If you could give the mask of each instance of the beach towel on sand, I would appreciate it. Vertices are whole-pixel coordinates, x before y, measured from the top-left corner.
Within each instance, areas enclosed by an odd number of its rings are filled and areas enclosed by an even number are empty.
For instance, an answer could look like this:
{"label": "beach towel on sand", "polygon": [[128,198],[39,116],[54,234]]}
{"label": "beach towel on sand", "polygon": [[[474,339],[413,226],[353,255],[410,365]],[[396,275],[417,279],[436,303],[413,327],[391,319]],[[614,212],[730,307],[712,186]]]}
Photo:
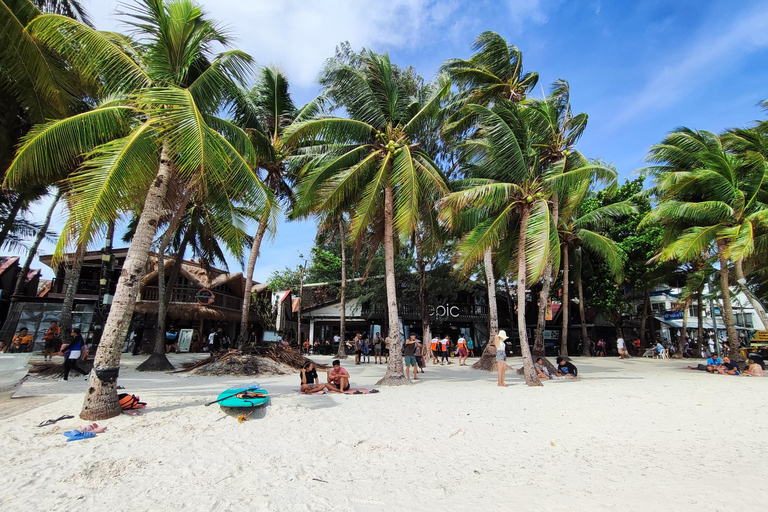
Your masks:
{"label": "beach towel on sand", "polygon": [[[343,394],[367,394],[376,393],[380,392],[376,389],[369,390],[365,388],[351,388],[343,392]],[[312,393],[314,395],[331,394],[335,394],[324,390]],[[293,390],[299,393],[302,392],[299,390]]]}

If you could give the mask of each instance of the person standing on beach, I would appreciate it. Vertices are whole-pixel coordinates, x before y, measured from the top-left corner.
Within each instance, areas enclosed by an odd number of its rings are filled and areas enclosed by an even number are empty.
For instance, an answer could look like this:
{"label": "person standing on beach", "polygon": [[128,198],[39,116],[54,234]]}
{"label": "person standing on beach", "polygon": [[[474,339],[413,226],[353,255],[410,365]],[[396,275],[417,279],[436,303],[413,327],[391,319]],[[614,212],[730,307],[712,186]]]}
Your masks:
{"label": "person standing on beach", "polygon": [[466,347],[467,342],[462,332],[459,338],[457,344],[458,342],[458,350],[459,362],[460,366],[465,365],[468,355],[467,346]]}
{"label": "person standing on beach", "polygon": [[432,354],[433,364],[438,364],[439,352],[439,340],[437,336],[435,336],[431,341],[430,349]]}
{"label": "person standing on beach", "polygon": [[403,352],[405,371],[406,376],[410,381],[409,368],[413,367],[413,380],[418,380],[417,374],[418,372],[418,366],[415,355],[416,354],[417,344],[415,334],[411,333],[403,348]]}
{"label": "person standing on beach", "polygon": [[505,382],[506,362],[506,345],[505,340],[508,338],[504,330],[500,330],[495,340],[496,351],[497,371],[498,380],[497,385],[501,387],[508,387]]}
{"label": "person standing on beach", "polygon": [[361,365],[361,359],[363,347],[363,343],[361,337],[361,336],[358,332],[355,336],[353,344],[355,351],[355,365]]}
{"label": "person standing on beach", "polygon": [[474,344],[473,340],[471,336],[467,336],[467,344],[468,356],[474,357]]}
{"label": "person standing on beach", "polygon": [[59,352],[61,343],[60,330],[56,321],[51,321],[49,327],[43,337],[44,343],[44,361],[52,361],[52,355]]}
{"label": "person standing on beach", "polygon": [[374,358],[375,364],[379,364],[382,362],[383,340],[381,337],[380,333],[376,333],[373,344],[374,350]]}
{"label": "person standing on beach", "polygon": [[133,339],[134,343],[132,351],[132,355],[136,356],[140,354],[142,347],[143,343],[144,325],[143,323],[139,323],[134,330],[133,335]]}
{"label": "person standing on beach", "polygon": [[627,354],[625,341],[622,336],[619,336],[616,342],[617,343],[617,347],[620,359],[624,359]]}

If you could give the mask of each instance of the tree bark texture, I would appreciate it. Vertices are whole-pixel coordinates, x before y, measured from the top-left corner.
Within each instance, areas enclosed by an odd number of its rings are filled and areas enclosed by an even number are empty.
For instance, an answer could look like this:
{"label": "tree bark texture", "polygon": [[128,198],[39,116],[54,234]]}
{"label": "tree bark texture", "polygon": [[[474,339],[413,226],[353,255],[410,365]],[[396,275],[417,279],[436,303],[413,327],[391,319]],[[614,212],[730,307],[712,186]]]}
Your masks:
{"label": "tree bark texture", "polygon": [[650,305],[650,297],[647,291],[645,289],[643,304],[641,314],[640,328],[640,332],[641,348],[645,348],[649,346],[647,343],[646,331],[648,312]]}
{"label": "tree bark texture", "polygon": [[677,350],[675,356],[677,358],[682,358],[684,353],[684,341],[687,333],[688,317],[688,310],[690,302],[690,299],[686,299],[683,306],[684,308],[683,313],[682,330],[681,334],[678,338],[677,345]]}
{"label": "tree bark texture", "polygon": [[494,275],[491,249],[490,248],[485,252],[483,260],[484,271],[488,296],[489,339],[480,358],[472,366],[473,369],[497,372],[497,366],[495,358],[495,348],[494,341],[499,329],[496,295],[496,280]]}
{"label": "tree bark texture", "polygon": [[739,349],[740,348],[731,301],[731,295],[729,286],[728,265],[728,261],[725,256],[726,246],[724,239],[717,239],[718,253],[718,259],[720,264],[719,275],[720,273],[721,294],[723,305],[723,320],[726,326],[727,339],[730,346],[730,356],[732,361],[737,362],[743,362],[744,358]]}
{"label": "tree bark texture", "polygon": [[569,305],[570,301],[569,294],[569,281],[570,277],[569,272],[569,249],[567,245],[564,245],[562,257],[563,261],[563,293],[561,309],[562,313],[562,328],[561,337],[560,356],[567,358],[568,356],[568,339],[569,317]]}
{"label": "tree bark texture", "polygon": [[345,334],[346,322],[346,289],[347,285],[346,280],[347,279],[346,272],[346,238],[343,217],[339,217],[339,228],[341,259],[342,264],[341,269],[340,313],[340,342],[337,350],[336,359],[347,359],[345,346],[346,338]]}
{"label": "tree bark texture", "polygon": [[75,295],[78,287],[83,261],[87,247],[86,243],[79,243],[73,256],[73,260],[69,267],[69,274],[67,277],[67,288],[60,315],[60,326],[62,334],[62,338],[66,341],[72,327],[73,310]]}
{"label": "tree bark texture", "polygon": [[238,338],[238,346],[242,349],[249,339],[248,329],[251,300],[251,292],[253,285],[253,275],[261,244],[266,230],[268,219],[267,212],[260,219],[249,256],[248,265],[246,271],[246,277],[243,301],[241,311],[240,332]]}
{"label": "tree bark texture", "polygon": [[704,315],[703,292],[703,283],[697,291],[697,309],[698,307],[697,315],[698,325],[697,329],[696,352],[696,358],[701,357],[702,350],[703,346],[704,330]]}
{"label": "tree bark texture", "polygon": [[46,214],[43,224],[37,234],[29,251],[26,259],[17,278],[14,289],[13,295],[18,295],[22,293],[26,281],[26,277],[30,269],[33,260],[36,255],[40,245],[45,236],[50,224],[53,213],[62,195],[62,189],[59,188]]}
{"label": "tree bark texture", "polygon": [[525,316],[526,290],[526,231],[530,213],[530,207],[524,207],[521,214],[520,225],[520,232],[518,246],[518,265],[517,288],[517,309],[518,331],[523,362],[523,373],[527,386],[543,386],[534,369],[533,362],[527,336]]}
{"label": "tree bark texture", "polygon": [[385,279],[387,300],[388,320],[389,356],[387,362],[387,369],[384,377],[378,381],[376,385],[406,385],[411,383],[403,373],[403,363],[399,332],[399,317],[396,290],[396,283],[394,263],[394,234],[393,230],[394,216],[393,191],[391,185],[386,185],[384,199],[384,238],[385,260]]}
{"label": "tree bark texture", "polygon": [[94,370],[90,373],[88,387],[80,417],[85,420],[102,420],[117,416],[122,413],[117,394],[117,381],[107,382],[98,379],[96,371],[119,368],[122,346],[130,324],[151,244],[160,221],[164,199],[168,190],[171,173],[171,168],[165,147],[162,148],[157,176],[149,188],[142,212],[131,244],[121,271],[111,309],[94,362]]}
{"label": "tree bark texture", "polygon": [[417,267],[419,278],[419,297],[422,327],[422,339],[421,354],[425,362],[430,358],[431,331],[430,320],[427,301],[426,290],[426,263],[423,251],[422,237],[420,233],[416,235]]}

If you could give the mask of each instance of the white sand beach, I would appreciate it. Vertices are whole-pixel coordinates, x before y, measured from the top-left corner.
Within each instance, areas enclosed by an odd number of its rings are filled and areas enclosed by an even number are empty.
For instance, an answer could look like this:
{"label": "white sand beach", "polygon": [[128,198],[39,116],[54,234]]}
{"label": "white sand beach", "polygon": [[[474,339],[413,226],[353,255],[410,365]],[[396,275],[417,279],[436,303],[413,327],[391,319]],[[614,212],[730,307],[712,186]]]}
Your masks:
{"label": "white sand beach", "polygon": [[[90,439],[66,443],[62,433],[86,423],[76,418],[38,429],[40,421],[79,412],[86,383],[78,378],[65,383],[31,376],[16,391],[14,400],[6,393],[0,401],[0,451],[4,460],[4,484],[0,493],[0,509],[9,511],[124,510],[306,511],[605,510],[681,511],[764,510],[768,499],[768,413],[764,405],[768,379],[708,375],[681,369],[688,361],[594,359],[574,358],[582,377],[577,381],[546,382],[543,388],[528,388],[514,372],[507,373],[508,388],[497,388],[495,375],[457,366],[429,366],[421,381],[409,387],[381,388],[380,394],[303,396],[297,393],[298,374],[239,379],[178,374],[139,374],[132,370],[142,359],[125,356],[119,384],[150,404],[139,417],[125,415],[101,422],[109,431]],[[257,380],[273,398],[263,417],[241,423],[215,406],[205,407],[223,389]],[[356,366],[351,358],[344,362],[355,386],[372,388],[385,369],[376,363]],[[176,363],[190,356],[171,356]]]}

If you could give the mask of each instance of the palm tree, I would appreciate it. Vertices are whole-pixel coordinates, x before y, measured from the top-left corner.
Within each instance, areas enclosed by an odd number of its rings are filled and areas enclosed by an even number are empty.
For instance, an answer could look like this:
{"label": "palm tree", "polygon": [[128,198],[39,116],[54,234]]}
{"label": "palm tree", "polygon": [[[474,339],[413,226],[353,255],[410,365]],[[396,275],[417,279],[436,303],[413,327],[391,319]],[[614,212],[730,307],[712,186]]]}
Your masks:
{"label": "palm tree", "polygon": [[[651,168],[655,180],[654,189],[660,201],[658,207],[646,215],[640,225],[664,224],[665,238],[668,243],[656,258],[660,260],[686,262],[700,257],[705,250],[717,255],[720,279],[720,291],[723,303],[723,315],[729,343],[733,347],[739,346],[730,297],[729,261],[735,264],[754,254],[757,236],[768,219],[768,212],[763,201],[766,192],[764,184],[768,175],[768,167],[763,159],[753,159],[726,150],[720,137],[710,132],[683,128],[669,134],[662,143],[651,147],[648,160],[656,165]],[[734,358],[739,361],[742,357],[738,350],[734,350]]]}
{"label": "palm tree", "polygon": [[408,92],[401,72],[391,64],[388,56],[364,51],[359,64],[332,60],[324,73],[328,96],[346,109],[349,118],[325,118],[298,123],[292,130],[288,139],[290,143],[303,143],[302,151],[315,157],[302,173],[299,188],[299,207],[309,212],[354,211],[350,227],[351,240],[355,241],[364,236],[369,228],[380,225],[378,220],[382,219],[389,329],[388,333],[390,353],[386,375],[378,384],[404,384],[409,382],[403,375],[399,333],[397,291],[394,266],[396,238],[409,237],[418,226],[419,211],[427,191],[447,192],[447,183],[439,168],[419,146],[420,131],[438,111],[441,99],[447,94],[450,84],[446,82],[426,101],[420,101]]}
{"label": "palm tree", "polygon": [[26,258],[16,281],[13,294],[17,295],[21,294],[29,271],[33,260],[36,255],[40,245],[48,232],[53,213],[63,193],[62,189],[57,189],[56,194],[50,204],[43,222],[29,250]]}
{"label": "palm tree", "polygon": [[[509,101],[515,103],[523,101],[528,93],[533,89],[538,81],[538,74],[534,72],[523,73],[522,53],[515,45],[509,45],[498,33],[487,31],[480,34],[471,47],[475,52],[469,60],[459,59],[451,59],[445,62],[441,68],[459,88],[459,92],[453,97],[453,113],[446,122],[445,132],[448,136],[471,129],[477,118],[466,106],[472,104],[487,106],[501,100]],[[496,282],[494,274],[492,252],[489,248],[483,259],[483,267],[488,291],[489,313],[489,340],[495,339],[499,325],[495,290]],[[493,345],[488,343],[480,360],[473,364],[473,368],[495,370],[497,366],[493,362]]]}
{"label": "palm tree", "polygon": [[[633,213],[637,210],[631,203],[624,201],[592,208],[582,208],[589,192],[589,180],[565,196],[560,214],[559,235],[562,252],[563,280],[563,303],[561,356],[567,357],[567,337],[569,318],[567,305],[570,300],[569,289],[571,260],[574,264],[575,278],[579,302],[579,308],[582,338],[582,355],[589,355],[589,347],[585,314],[585,303],[583,291],[582,277],[589,264],[589,256],[594,256],[606,263],[610,272],[619,283],[622,277],[624,258],[623,252],[614,241],[600,232],[613,220]],[[614,180],[616,176],[615,170],[611,169]]]}
{"label": "palm tree", "polygon": [[[264,182],[274,193],[276,198],[289,205],[294,204],[293,189],[295,174],[287,163],[293,151],[284,138],[285,130],[294,123],[310,118],[319,112],[324,100],[319,98],[297,109],[289,93],[289,82],[283,71],[275,67],[266,67],[261,69],[255,86],[247,92],[242,92],[233,106],[234,121],[247,132],[256,150],[259,166],[265,173]],[[253,282],[253,273],[263,238],[270,226],[274,230],[274,212],[264,212],[258,223],[257,231],[253,241],[246,269],[246,290],[242,306],[240,332],[240,344],[247,340],[248,322]]]}
{"label": "palm tree", "polygon": [[[529,101],[523,113],[531,127],[534,147],[539,148],[542,167],[561,166],[563,172],[586,165],[588,161],[581,153],[575,150],[575,145],[586,128],[588,117],[585,113],[574,115],[571,108],[569,83],[564,80],[556,80],[548,97],[542,100]],[[544,356],[544,338],[546,306],[548,301],[552,282],[556,280],[559,269],[554,267],[551,260],[547,260],[542,282],[539,311],[533,353],[538,356]],[[560,197],[555,189],[551,200],[553,217],[559,224],[560,212]],[[563,319],[568,318],[568,306],[567,295],[568,281],[564,280],[565,299],[562,304]],[[560,355],[567,357],[567,331],[562,331]],[[577,188],[582,196],[593,182],[591,176]],[[568,255],[562,254],[566,264]]]}
{"label": "palm tree", "polygon": [[240,51],[228,50],[214,57],[210,47],[215,43],[228,45],[228,36],[206,17],[200,8],[188,0],[142,0],[126,14],[140,41],[96,31],[81,23],[58,15],[37,16],[26,29],[75,69],[106,99],[92,110],[35,127],[25,139],[6,175],[5,184],[13,186],[25,181],[47,181],[58,169],[85,158],[84,164],[67,179],[75,199],[56,253],[61,254],[75,232],[80,243],[87,242],[106,224],[115,220],[120,211],[131,211],[143,203],[133,241],[129,249],[95,361],[81,417],[85,419],[104,419],[120,413],[114,376],[118,368],[122,343],[128,328],[149,250],[163,211],[163,203],[171,180],[216,187],[262,211],[271,204],[271,192],[259,181],[255,169],[255,152],[246,134],[239,127],[215,116],[217,112],[236,92],[246,76],[251,58]]}

